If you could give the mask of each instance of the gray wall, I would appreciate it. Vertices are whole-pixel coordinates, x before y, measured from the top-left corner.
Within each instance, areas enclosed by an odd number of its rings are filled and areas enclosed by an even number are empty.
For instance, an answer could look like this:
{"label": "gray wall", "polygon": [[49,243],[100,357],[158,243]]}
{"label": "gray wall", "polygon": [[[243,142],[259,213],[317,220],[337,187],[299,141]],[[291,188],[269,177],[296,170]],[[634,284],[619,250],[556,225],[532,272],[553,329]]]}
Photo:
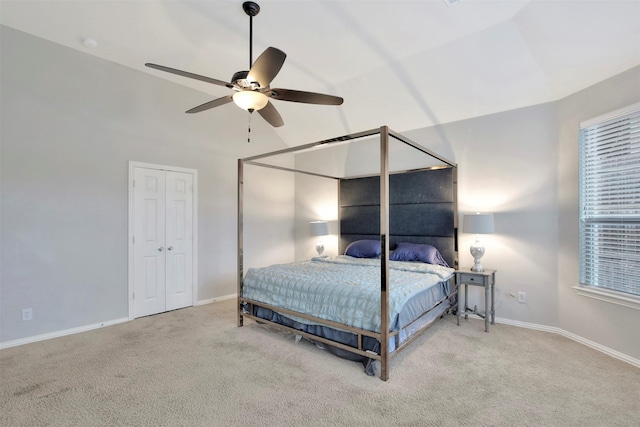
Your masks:
{"label": "gray wall", "polygon": [[[199,175],[198,296],[201,301],[236,293],[236,184],[237,158],[285,147],[273,131],[254,120],[254,137],[251,144],[246,144],[246,126],[235,129],[213,112],[187,116],[183,111],[204,101],[201,93],[5,27],[1,27],[1,122],[0,147],[1,210],[0,343],[128,317],[127,273],[128,164],[130,160],[198,169]],[[253,235],[267,246],[273,235],[292,233],[293,209],[265,208],[263,203],[259,213],[248,212],[248,217],[268,221],[271,214],[270,235]],[[278,183],[278,205],[283,199],[292,205],[293,184],[291,180]],[[267,196],[276,190],[272,185],[259,189],[260,179],[251,191]],[[21,322],[21,309],[33,308],[33,321]],[[280,248],[282,254],[293,257],[293,244]],[[253,256],[257,264],[264,253]]]}
{"label": "gray wall", "polygon": [[558,238],[559,247],[557,261],[558,265],[557,289],[559,302],[559,321],[562,328],[579,336],[640,360],[640,311],[638,310],[578,295],[572,287],[579,284],[578,265],[579,226],[578,221],[578,135],[579,123],[640,101],[640,66],[632,69],[561,100],[558,104],[559,139],[558,144]]}
{"label": "gray wall", "polygon": [[[495,234],[481,236],[486,250],[482,263],[485,268],[497,269],[496,312],[499,317],[537,324],[557,326],[557,314],[558,308],[556,288],[557,220],[556,171],[557,132],[555,106],[551,103],[524,108],[414,131],[409,133],[416,141],[446,141],[452,147],[458,167],[458,199],[460,216],[472,212],[494,212]],[[476,236],[459,232],[459,250],[460,266],[472,266],[473,260],[468,249]],[[471,288],[472,302],[483,307],[480,288]],[[520,304],[510,293],[527,292],[528,304]],[[459,224],[462,230],[463,222],[461,217]]]}

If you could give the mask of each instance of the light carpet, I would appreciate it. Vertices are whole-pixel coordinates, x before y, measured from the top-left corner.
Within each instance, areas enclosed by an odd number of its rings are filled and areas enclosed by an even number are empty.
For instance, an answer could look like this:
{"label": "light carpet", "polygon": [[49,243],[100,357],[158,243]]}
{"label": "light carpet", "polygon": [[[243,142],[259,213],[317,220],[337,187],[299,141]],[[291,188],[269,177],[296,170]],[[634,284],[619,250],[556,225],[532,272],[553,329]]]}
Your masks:
{"label": "light carpet", "polygon": [[336,357],[304,340],[296,344],[293,336],[247,321],[243,328],[236,327],[235,301],[226,301],[157,315],[106,328],[12,348],[0,351],[0,425],[5,426],[423,426],[640,426],[640,369],[557,335],[498,324],[485,334],[482,321],[470,319],[457,326],[455,316],[445,317],[391,362],[389,382],[364,375],[362,365]]}

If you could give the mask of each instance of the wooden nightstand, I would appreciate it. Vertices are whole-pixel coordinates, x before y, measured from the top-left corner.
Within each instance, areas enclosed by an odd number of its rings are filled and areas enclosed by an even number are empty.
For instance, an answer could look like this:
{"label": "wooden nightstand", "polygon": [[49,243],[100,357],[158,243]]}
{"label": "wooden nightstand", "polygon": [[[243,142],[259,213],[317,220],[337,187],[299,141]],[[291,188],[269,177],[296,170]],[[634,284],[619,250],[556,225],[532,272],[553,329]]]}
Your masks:
{"label": "wooden nightstand", "polygon": [[[473,271],[469,268],[463,268],[456,271],[456,282],[458,285],[458,296],[457,325],[459,326],[461,313],[467,319],[469,314],[475,314],[485,319],[485,332],[489,332],[489,315],[491,319],[491,324],[495,324],[495,294],[494,290],[495,286],[495,270],[486,269],[482,272]],[[485,287],[485,313],[481,314],[477,312],[477,306],[471,311],[467,305],[468,291],[468,285]],[[460,302],[460,290],[463,283],[464,285],[464,304],[461,309]],[[491,301],[489,299],[489,293],[490,291]]]}

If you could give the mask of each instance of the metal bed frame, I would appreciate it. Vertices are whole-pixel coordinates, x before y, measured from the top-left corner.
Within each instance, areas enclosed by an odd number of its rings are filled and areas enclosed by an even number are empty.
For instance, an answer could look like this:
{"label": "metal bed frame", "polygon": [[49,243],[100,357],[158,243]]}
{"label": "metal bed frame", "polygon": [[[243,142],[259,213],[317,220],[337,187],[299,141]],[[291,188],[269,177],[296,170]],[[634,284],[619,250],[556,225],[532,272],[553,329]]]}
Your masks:
{"label": "metal bed frame", "polygon": [[[457,300],[446,310],[394,349],[393,353],[389,354],[389,339],[397,336],[399,331],[389,331],[388,295],[389,281],[389,150],[389,137],[393,138],[453,168],[454,202],[454,228],[457,229],[457,165],[449,160],[419,145],[406,137],[391,130],[386,125],[378,128],[250,157],[238,160],[238,186],[237,199],[238,215],[237,244],[238,248],[237,261],[238,268],[237,285],[237,326],[241,328],[245,317],[277,328],[363,356],[380,361],[380,378],[385,381],[389,379],[389,363],[392,358],[413,341],[439,319],[452,310],[457,309]],[[243,172],[245,164],[264,167],[334,179],[340,179],[336,177],[264,163],[257,160],[278,155],[287,154],[329,144],[334,144],[373,136],[378,134],[380,139],[380,207],[381,277],[380,287],[381,321],[379,333],[352,327],[312,316],[251,300],[243,297],[244,274],[243,225],[243,187],[244,183]],[[292,315],[330,327],[341,329],[357,335],[358,347],[356,348],[264,319],[253,315],[253,306],[259,306],[288,315]],[[362,349],[362,340],[364,336],[375,338],[380,342],[380,354]],[[423,315],[432,310],[447,299],[451,300],[458,295],[454,278],[450,278],[452,292],[430,309],[424,312]],[[248,306],[249,310],[243,310],[243,306]]]}

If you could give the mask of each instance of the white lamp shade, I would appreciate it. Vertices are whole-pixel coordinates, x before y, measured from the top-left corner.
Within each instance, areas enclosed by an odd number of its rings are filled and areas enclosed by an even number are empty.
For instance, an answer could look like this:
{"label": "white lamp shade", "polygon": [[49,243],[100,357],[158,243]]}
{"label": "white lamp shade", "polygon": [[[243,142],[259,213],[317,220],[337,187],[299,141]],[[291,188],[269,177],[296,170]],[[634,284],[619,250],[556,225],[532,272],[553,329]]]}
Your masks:
{"label": "white lamp shade", "polygon": [[243,90],[245,91],[240,91],[233,94],[233,100],[236,105],[243,109],[248,110],[259,110],[263,108],[267,105],[268,101],[268,97],[262,93],[257,91],[247,90]]}
{"label": "white lamp shade", "polygon": [[311,229],[311,235],[314,236],[323,236],[328,235],[328,223],[325,221],[313,221],[310,223]]}
{"label": "white lamp shade", "polygon": [[489,213],[477,213],[473,214],[465,214],[463,218],[463,233],[484,234],[490,234],[494,232],[494,223],[493,214]]}

